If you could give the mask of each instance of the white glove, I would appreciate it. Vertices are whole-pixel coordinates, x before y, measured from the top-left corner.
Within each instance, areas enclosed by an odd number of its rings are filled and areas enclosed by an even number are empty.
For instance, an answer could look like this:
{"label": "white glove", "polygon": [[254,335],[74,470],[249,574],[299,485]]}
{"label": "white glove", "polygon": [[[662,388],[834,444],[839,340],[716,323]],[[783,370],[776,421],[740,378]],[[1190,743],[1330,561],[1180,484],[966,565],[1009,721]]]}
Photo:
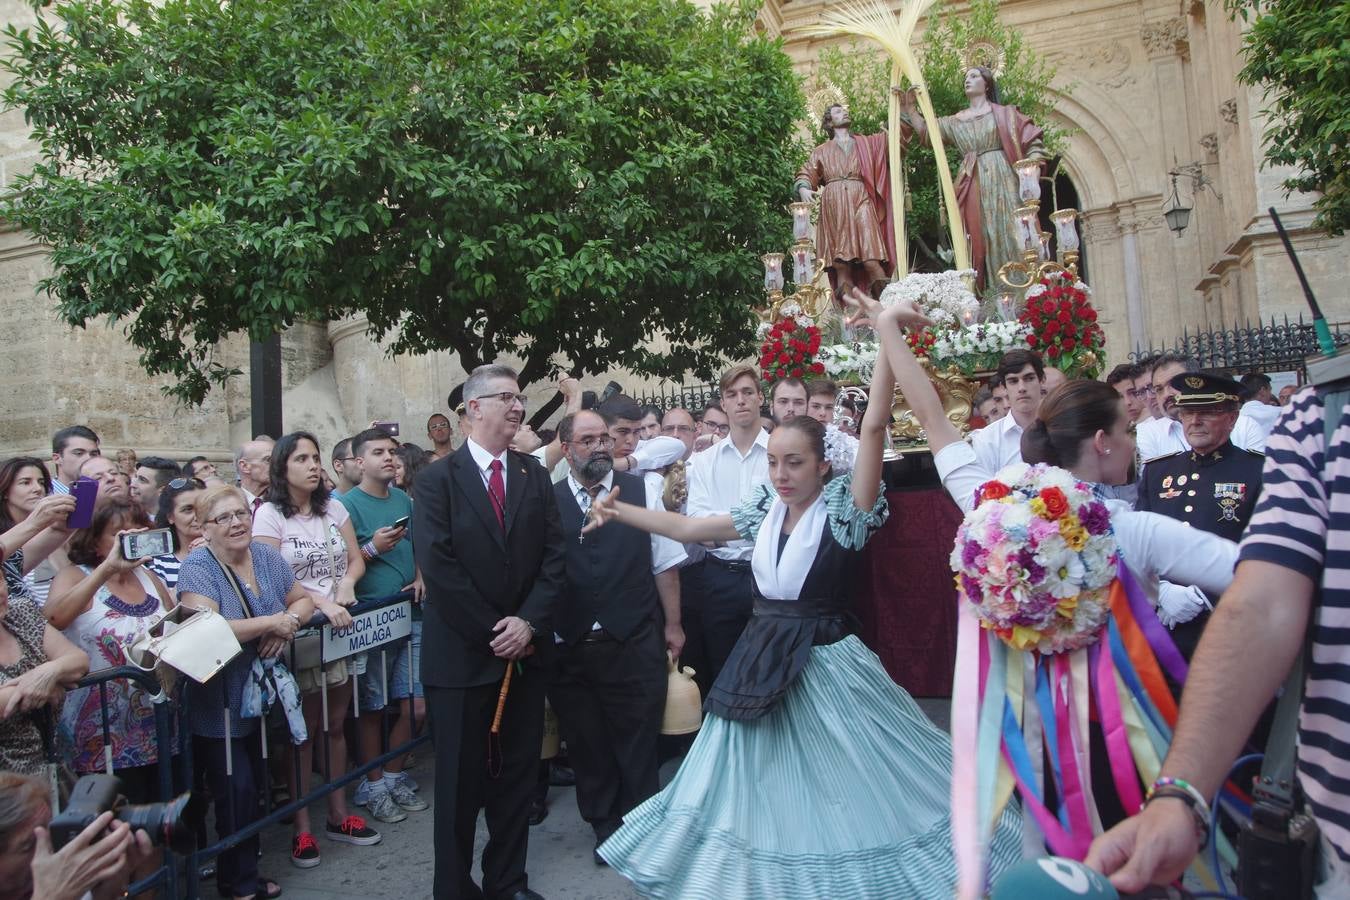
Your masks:
{"label": "white glove", "polygon": [[1202,591],[1193,586],[1182,586],[1161,580],[1159,588],[1157,613],[1160,621],[1171,630],[1178,625],[1192,620],[1202,612],[1212,607]]}

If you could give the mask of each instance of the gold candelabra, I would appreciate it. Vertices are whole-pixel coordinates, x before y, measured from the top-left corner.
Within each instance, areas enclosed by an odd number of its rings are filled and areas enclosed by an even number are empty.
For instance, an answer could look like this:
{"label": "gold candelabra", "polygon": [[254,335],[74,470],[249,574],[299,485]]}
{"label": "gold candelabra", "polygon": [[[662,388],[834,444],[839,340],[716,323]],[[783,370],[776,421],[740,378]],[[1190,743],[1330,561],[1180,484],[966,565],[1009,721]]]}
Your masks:
{"label": "gold candelabra", "polygon": [[1023,260],[1007,262],[997,271],[997,279],[1004,285],[1021,293],[1050,274],[1062,273],[1077,279],[1080,242],[1077,227],[1077,211],[1071,208],[1057,209],[1050,217],[1054,224],[1058,247],[1058,261],[1050,259],[1050,233],[1039,229],[1040,173],[1040,160],[1020,160],[1013,165],[1019,179],[1019,195],[1024,205],[1014,212],[1014,222],[1023,250]]}
{"label": "gold candelabra", "polygon": [[[772,252],[764,254],[761,259],[765,267],[765,285],[767,308],[760,314],[764,321],[773,322],[779,318],[783,306],[790,301],[798,306],[809,318],[818,319],[828,308],[831,292],[825,272],[825,261],[816,258],[811,228],[812,202],[798,201],[789,204],[788,209],[793,218],[793,244],[788,254]],[[792,260],[792,278],[795,288],[791,295],[784,295],[785,282],[782,265],[786,257]]]}

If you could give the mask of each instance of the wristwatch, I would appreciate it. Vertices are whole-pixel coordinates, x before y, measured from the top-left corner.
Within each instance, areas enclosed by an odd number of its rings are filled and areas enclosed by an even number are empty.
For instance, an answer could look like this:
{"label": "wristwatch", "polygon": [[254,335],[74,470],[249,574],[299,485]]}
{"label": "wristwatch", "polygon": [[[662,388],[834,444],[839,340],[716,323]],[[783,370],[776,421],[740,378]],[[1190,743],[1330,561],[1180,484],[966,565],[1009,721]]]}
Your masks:
{"label": "wristwatch", "polygon": [[539,630],[528,620],[522,619],[530,630],[532,639],[539,637]]}

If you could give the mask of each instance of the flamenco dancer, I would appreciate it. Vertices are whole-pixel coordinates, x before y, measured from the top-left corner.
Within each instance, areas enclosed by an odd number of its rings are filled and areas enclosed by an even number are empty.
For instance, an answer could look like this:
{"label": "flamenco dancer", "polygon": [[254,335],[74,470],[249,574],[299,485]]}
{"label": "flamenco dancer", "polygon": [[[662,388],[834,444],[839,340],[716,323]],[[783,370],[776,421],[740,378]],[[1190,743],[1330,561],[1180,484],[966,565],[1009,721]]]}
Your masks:
{"label": "flamenco dancer", "polygon": [[[1135,442],[1123,400],[1105,383],[1075,380],[1050,391],[1021,441],[1023,461],[996,473],[985,470],[946,416],[934,388],[902,337],[901,325],[916,324],[911,311],[895,307],[885,309],[857,291],[850,298],[873,323],[901,390],[926,432],[943,485],[963,510],[984,501],[965,518],[952,559],[964,594],[953,709],[954,768],[953,818],[961,897],[977,897],[983,884],[983,814],[996,812],[1015,778],[1024,809],[1040,828],[1027,830],[1029,845],[1044,837],[1053,853],[1082,859],[1092,838],[1156,798],[1194,802],[1194,788],[1157,776],[1178,712],[1162,673],[1183,682],[1186,665],[1155,613],[1160,579],[1220,594],[1232,579],[1237,545],[1164,516],[1134,511],[1122,501],[1106,499],[1102,487],[1126,482]],[[1047,621],[1020,618],[1033,603],[999,626],[1008,597],[1041,598],[1048,592],[1061,603]],[[1074,552],[1029,551],[1030,536],[1047,533]],[[1002,708],[1006,690],[1008,714],[988,716],[991,695]],[[1069,502],[1049,510],[1047,494]],[[1044,760],[1054,772],[1053,778],[1039,769]],[[982,553],[1002,564],[979,563]],[[1001,671],[1018,672],[1004,683]],[[966,551],[977,560],[966,566]]]}
{"label": "flamenco dancer", "polygon": [[[949,822],[951,744],[852,631],[851,583],[862,547],[888,516],[881,485],[882,444],[894,383],[884,356],[877,364],[853,473],[830,480],[822,424],[803,415],[779,425],[768,440],[770,485],[759,485],[727,516],[694,519],[617,502],[618,490],[593,506],[594,528],[613,520],[684,542],[753,540],[754,614],[706,699],[703,729],[668,787],[626,815],[622,826],[598,851],[646,897],[951,898],[956,876]],[[1018,816],[1006,810],[991,841],[990,869],[995,874],[1020,857],[1021,836]]]}

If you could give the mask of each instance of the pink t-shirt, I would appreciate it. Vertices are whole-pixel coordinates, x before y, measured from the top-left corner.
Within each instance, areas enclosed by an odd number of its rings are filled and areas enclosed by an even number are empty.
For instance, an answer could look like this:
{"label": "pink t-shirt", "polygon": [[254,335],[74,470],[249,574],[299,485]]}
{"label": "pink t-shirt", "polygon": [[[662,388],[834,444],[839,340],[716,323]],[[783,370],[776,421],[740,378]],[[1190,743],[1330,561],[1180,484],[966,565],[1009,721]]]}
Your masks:
{"label": "pink t-shirt", "polygon": [[[279,551],[292,569],[296,579],[314,599],[335,599],[337,581],[347,572],[347,551],[340,529],[350,518],[342,503],[330,497],[324,517],[298,514],[286,519],[274,503],[265,503],[258,509],[253,521],[253,536],[280,540]],[[336,575],[332,570],[332,565],[336,565]]]}

